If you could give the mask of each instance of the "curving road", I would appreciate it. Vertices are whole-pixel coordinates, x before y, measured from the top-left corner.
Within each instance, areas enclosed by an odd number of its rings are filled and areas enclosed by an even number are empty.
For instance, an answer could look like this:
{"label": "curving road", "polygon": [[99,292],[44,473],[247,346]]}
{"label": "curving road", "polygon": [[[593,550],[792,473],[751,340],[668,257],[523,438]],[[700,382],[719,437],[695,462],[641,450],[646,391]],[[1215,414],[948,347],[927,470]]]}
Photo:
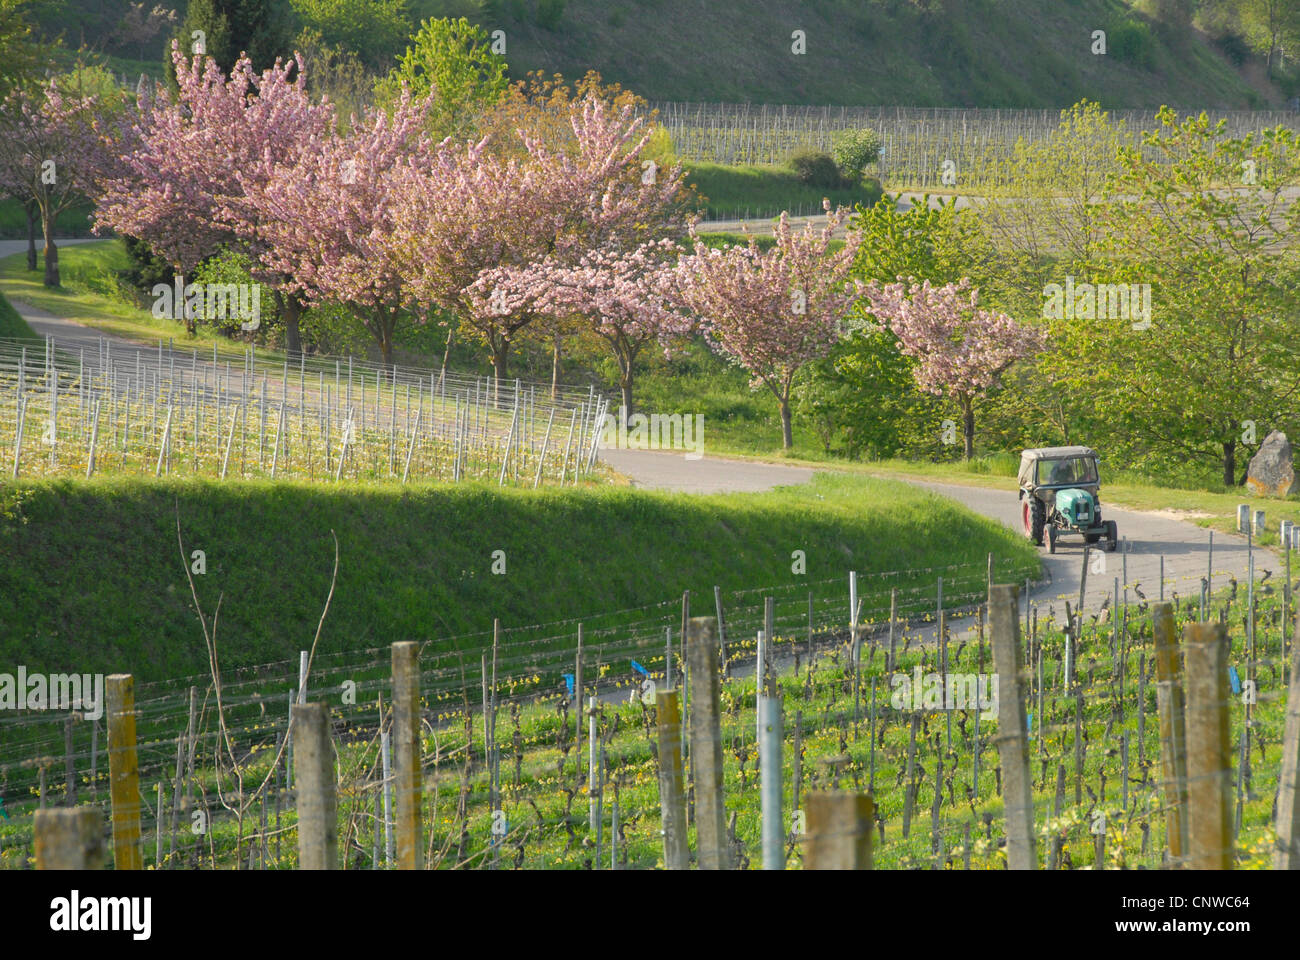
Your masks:
{"label": "curving road", "polygon": [[[1102,486],[1102,516],[1116,521],[1128,551],[1111,554],[1090,550],[1084,609],[1096,612],[1114,591],[1116,579],[1131,586],[1130,601],[1138,600],[1138,589],[1151,601],[1160,597],[1161,562],[1164,570],[1164,596],[1199,597],[1200,582],[1210,568],[1209,531],[1168,515],[1120,509],[1107,504]],[[690,492],[754,491],[807,482],[815,471],[809,468],[707,457],[688,462],[682,454],[651,451],[602,449],[600,458],[639,487]],[[1030,587],[1029,602],[1055,612],[1059,621],[1064,615],[1064,600],[1077,601],[1083,570],[1083,540],[1073,537],[1059,542],[1055,556],[1042,549],[1043,571],[1041,580]],[[1020,507],[1014,480],[1002,489],[897,478],[956,501],[1015,530],[1021,531]],[[1212,588],[1223,587],[1231,576],[1245,584],[1248,566],[1246,537],[1214,534]],[[1254,548],[1257,579],[1270,569],[1276,577],[1283,567],[1273,552]]]}

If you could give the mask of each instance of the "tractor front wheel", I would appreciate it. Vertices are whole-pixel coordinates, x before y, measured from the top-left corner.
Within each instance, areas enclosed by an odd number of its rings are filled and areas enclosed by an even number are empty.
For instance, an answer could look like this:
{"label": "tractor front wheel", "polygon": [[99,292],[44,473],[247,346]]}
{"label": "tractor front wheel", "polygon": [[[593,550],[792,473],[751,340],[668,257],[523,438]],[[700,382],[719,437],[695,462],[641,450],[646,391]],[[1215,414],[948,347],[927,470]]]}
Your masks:
{"label": "tractor front wheel", "polygon": [[1105,521],[1107,545],[1107,552],[1115,552],[1118,546],[1117,524],[1113,521]]}
{"label": "tractor front wheel", "polygon": [[1029,495],[1022,501],[1022,518],[1025,535],[1036,545],[1041,546],[1043,542],[1045,519],[1045,506],[1043,502],[1033,495]]}
{"label": "tractor front wheel", "polygon": [[1057,536],[1057,531],[1055,526],[1048,526],[1046,529],[1046,537],[1049,554],[1055,554],[1056,550]]}

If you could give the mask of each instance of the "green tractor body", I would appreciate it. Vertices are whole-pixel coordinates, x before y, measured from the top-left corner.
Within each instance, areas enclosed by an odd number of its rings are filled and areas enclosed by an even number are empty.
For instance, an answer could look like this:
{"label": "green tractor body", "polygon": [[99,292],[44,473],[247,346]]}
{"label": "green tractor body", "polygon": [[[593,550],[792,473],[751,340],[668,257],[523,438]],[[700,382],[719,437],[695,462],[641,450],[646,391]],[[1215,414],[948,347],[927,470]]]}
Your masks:
{"label": "green tractor body", "polygon": [[1056,492],[1056,512],[1072,527],[1083,529],[1092,527],[1094,518],[1098,516],[1096,501],[1087,491],[1076,488],[1068,488]]}
{"label": "green tractor body", "polygon": [[1037,544],[1046,543],[1050,552],[1055,554],[1058,538],[1068,535],[1081,536],[1086,543],[1091,544],[1104,540],[1106,550],[1114,552],[1119,542],[1114,520],[1103,520],[1099,492],[1098,454],[1087,446],[1031,448],[1023,452],[1018,476],[1022,517],[1026,536]]}

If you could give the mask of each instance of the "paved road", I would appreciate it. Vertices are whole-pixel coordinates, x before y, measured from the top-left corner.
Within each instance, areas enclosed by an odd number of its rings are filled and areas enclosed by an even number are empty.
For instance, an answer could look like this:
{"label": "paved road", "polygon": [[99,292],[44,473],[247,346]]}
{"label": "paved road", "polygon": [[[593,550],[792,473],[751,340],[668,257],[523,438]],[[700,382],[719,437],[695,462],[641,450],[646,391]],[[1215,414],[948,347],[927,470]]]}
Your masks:
{"label": "paved road", "polygon": [[809,481],[814,473],[812,469],[737,460],[720,460],[716,458],[687,459],[685,454],[654,451],[609,449],[601,451],[600,458],[617,471],[631,478],[634,486],[698,493],[761,492],[780,485],[801,484]]}
{"label": "paved road", "polygon": [[[1209,563],[1209,531],[1175,517],[1108,507],[1102,487],[1102,516],[1116,521],[1128,553],[1090,550],[1084,609],[1095,612],[1113,592],[1115,578],[1120,578],[1122,592],[1127,562],[1127,582],[1153,600],[1159,598],[1161,561],[1163,557],[1166,599],[1176,591],[1182,597],[1199,597],[1201,578],[1206,575]],[[807,482],[814,471],[808,468],[706,457],[688,462],[682,454],[653,451],[601,450],[601,459],[640,487],[691,492],[753,491]],[[1055,556],[1042,549],[1043,573],[1041,581],[1031,586],[1030,603],[1054,610],[1059,621],[1064,616],[1064,600],[1077,601],[1083,570],[1083,540],[1073,537],[1059,542]],[[918,481],[905,481],[954,500],[1017,531],[1022,529],[1016,488],[999,489]],[[1244,583],[1248,564],[1246,538],[1215,533],[1213,555],[1213,586],[1223,586],[1232,575]],[[1267,569],[1279,574],[1282,566],[1275,553],[1256,549],[1257,576]]]}

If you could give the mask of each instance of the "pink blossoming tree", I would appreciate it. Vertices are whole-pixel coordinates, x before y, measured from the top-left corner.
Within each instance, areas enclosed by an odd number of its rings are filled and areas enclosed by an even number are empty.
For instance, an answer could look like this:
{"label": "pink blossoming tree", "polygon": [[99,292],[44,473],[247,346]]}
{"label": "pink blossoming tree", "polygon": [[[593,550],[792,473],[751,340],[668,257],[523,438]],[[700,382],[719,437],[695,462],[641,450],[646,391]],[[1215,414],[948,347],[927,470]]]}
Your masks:
{"label": "pink blossoming tree", "polygon": [[502,268],[483,272],[470,290],[474,298],[487,298],[493,290],[511,290],[533,310],[551,317],[581,316],[589,329],[608,343],[617,362],[623,407],[628,414],[632,413],[635,364],[644,347],[655,341],[666,349],[672,340],[689,334],[695,326],[693,319],[679,308],[674,293],[675,260],[680,248],[666,239],[643,244],[628,252],[610,248],[588,252],[573,267],[552,259],[517,270]]}
{"label": "pink blossoming tree", "polygon": [[793,446],[790,399],[794,377],[807,362],[826,356],[840,335],[841,321],[858,297],[856,284],[848,279],[859,237],[852,233],[841,250],[830,252],[833,230],[844,220],[846,210],[829,211],[828,221],[819,233],[810,222],[802,233],[795,234],[784,212],[774,230],[776,246],[761,252],[752,236],[748,245],[734,245],[722,250],[707,248],[692,228],[694,253],[682,259],[677,273],[679,297],[702,319],[703,330],[714,348],[751,374],[751,388],[767,387],[779,403],[784,449]]}
{"label": "pink blossoming tree", "polygon": [[896,282],[881,286],[873,281],[865,291],[872,316],[889,327],[898,338],[899,351],[919,361],[912,372],[919,388],[932,394],[949,396],[957,401],[962,412],[965,460],[973,457],[974,401],[985,394],[1014,362],[1040,349],[1044,341],[1043,332],[1020,324],[1005,314],[980,308],[978,289],[972,287],[969,278],[939,287],[910,278],[910,283]]}

